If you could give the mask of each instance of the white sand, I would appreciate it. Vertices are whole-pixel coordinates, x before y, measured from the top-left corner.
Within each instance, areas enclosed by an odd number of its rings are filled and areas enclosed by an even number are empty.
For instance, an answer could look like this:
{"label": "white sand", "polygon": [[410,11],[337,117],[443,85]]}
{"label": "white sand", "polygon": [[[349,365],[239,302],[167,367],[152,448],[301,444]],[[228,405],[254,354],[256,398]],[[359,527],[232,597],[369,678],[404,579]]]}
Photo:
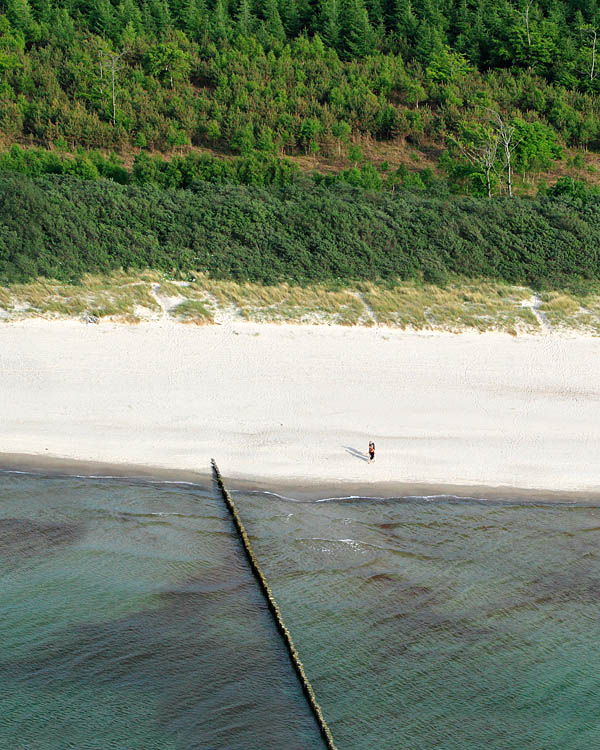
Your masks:
{"label": "white sand", "polygon": [[[225,476],[275,481],[303,479],[366,483],[413,482],[597,491],[600,487],[600,339],[564,338],[554,335],[513,337],[502,334],[405,333],[391,330],[236,323],[200,328],[165,321],[131,326],[102,323],[96,326],[73,321],[28,320],[0,325],[0,453],[20,453],[208,471],[210,456],[216,458]],[[377,443],[376,463],[370,466],[354,452],[365,451],[370,437]]]}

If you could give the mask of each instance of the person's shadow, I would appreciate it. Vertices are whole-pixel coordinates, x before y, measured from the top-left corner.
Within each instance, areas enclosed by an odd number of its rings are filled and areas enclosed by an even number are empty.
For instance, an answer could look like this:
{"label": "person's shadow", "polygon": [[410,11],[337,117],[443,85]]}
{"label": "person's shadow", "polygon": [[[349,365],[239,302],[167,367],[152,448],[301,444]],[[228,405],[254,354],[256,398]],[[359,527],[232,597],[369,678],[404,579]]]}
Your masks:
{"label": "person's shadow", "polygon": [[370,462],[368,456],[364,453],[352,447],[347,446],[343,446],[347,453],[366,462]]}

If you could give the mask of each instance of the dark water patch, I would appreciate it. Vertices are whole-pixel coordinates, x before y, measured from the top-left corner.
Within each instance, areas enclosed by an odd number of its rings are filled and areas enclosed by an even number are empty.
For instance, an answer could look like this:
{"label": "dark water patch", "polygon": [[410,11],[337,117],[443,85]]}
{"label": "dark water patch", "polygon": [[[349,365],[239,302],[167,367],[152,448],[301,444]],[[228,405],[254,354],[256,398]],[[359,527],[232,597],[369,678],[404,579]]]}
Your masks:
{"label": "dark water patch", "polygon": [[[584,565],[563,571],[544,574],[529,583],[527,588],[531,598],[537,604],[547,603],[564,604],[568,602],[597,606],[600,602],[600,575],[593,573]],[[596,555],[595,560],[600,559]]]}
{"label": "dark water patch", "polygon": [[75,627],[62,632],[57,640],[36,651],[26,660],[0,665],[0,676],[3,683],[17,690],[20,684],[42,687],[49,684],[67,691],[86,684],[91,690],[109,687],[111,691],[131,691],[134,697],[143,695],[154,704],[156,725],[168,736],[176,736],[185,748],[245,748],[258,746],[259,738],[264,747],[304,748],[320,746],[317,735],[311,738],[310,718],[305,716],[299,701],[291,700],[296,687],[288,675],[289,667],[271,630],[269,619],[256,599],[253,582],[239,582],[225,590],[216,588],[211,572],[206,578],[196,578],[175,591],[166,592],[158,596],[161,606],[117,620]]}
{"label": "dark water patch", "polygon": [[386,582],[390,582],[395,583],[397,579],[395,575],[390,573],[385,573],[376,573],[368,576],[368,581],[373,582],[380,582],[378,581]]}
{"label": "dark water patch", "polygon": [[404,644],[426,639],[444,638],[448,642],[453,639],[464,646],[482,639],[493,639],[500,634],[498,627],[491,623],[478,622],[476,611],[461,614],[449,612],[436,604],[436,600],[428,594],[421,596],[417,587],[405,601],[399,601],[395,604],[389,603],[381,613],[374,612],[372,616],[373,624],[373,635],[377,632],[388,633],[393,626],[396,630],[396,637]]}
{"label": "dark water patch", "polygon": [[82,524],[72,523],[53,523],[21,518],[0,518],[0,555],[8,557],[16,556],[23,557],[38,555],[59,547],[77,542],[84,535],[84,528]]}
{"label": "dark water patch", "polygon": [[[0,746],[52,750],[67,747],[174,750],[186,748],[234,750],[263,747],[300,749],[321,748],[321,740],[278,636],[239,550],[228,520],[212,497],[176,487],[75,482],[29,479],[13,484],[11,496],[0,510],[27,502],[30,513],[78,516],[88,532],[76,552],[62,543],[54,556],[34,560],[27,571],[17,568],[2,596],[13,627],[0,627],[0,702],[13,719],[7,726],[0,721]],[[6,523],[6,528],[59,534],[58,525],[45,520],[27,525]],[[155,525],[155,518],[166,519],[164,524]]]}
{"label": "dark water patch", "polygon": [[164,590],[157,596],[160,600],[178,607],[197,606],[196,598],[207,594],[240,591],[249,585],[245,570],[241,574],[226,568],[218,568],[206,571],[182,582],[172,584],[168,590]]}
{"label": "dark water patch", "polygon": [[362,581],[359,581],[361,586],[375,586],[377,590],[375,594],[381,600],[389,598],[398,603],[407,602],[416,603],[426,602],[430,604],[440,603],[442,599],[437,591],[426,585],[418,584],[406,579],[400,572],[372,572],[368,570],[363,572]]}

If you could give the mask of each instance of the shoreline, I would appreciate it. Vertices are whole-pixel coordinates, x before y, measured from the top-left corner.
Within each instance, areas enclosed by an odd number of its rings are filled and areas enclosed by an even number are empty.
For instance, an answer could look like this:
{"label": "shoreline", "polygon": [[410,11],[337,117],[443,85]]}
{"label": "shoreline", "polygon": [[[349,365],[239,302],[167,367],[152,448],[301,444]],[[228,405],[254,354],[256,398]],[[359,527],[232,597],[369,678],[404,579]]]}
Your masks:
{"label": "shoreline", "polygon": [[[302,502],[372,498],[425,498],[444,497],[468,500],[511,501],[536,504],[571,504],[600,503],[600,491],[560,491],[541,488],[524,488],[503,486],[465,485],[390,482],[372,483],[321,482],[315,479],[305,480],[300,484],[290,479],[268,479],[229,477],[223,476],[226,485],[232,492],[256,492],[276,495],[292,501]],[[57,457],[44,454],[12,454],[0,453],[0,474],[13,474],[55,478],[78,478],[94,480],[113,480],[146,483],[164,483],[197,486],[205,490],[213,486],[215,479],[210,468],[207,472],[185,469],[179,470],[136,464],[116,464]]]}
{"label": "shoreline", "polygon": [[[550,496],[600,496],[600,467],[595,450],[600,441],[600,388],[595,375],[600,357],[600,339],[577,336],[518,336],[496,333],[406,332],[392,329],[232,322],[218,326],[186,326],[166,320],[132,326],[115,324],[89,326],[77,321],[51,321],[36,319],[0,326],[0,462],[55,467],[62,462],[89,462],[89,467],[104,466],[120,475],[157,476],[210,481],[210,459],[214,457],[230,487],[247,486],[283,493],[290,488],[306,496],[318,491],[366,496],[420,494]],[[368,466],[364,454],[370,438],[377,446],[376,463]]]}

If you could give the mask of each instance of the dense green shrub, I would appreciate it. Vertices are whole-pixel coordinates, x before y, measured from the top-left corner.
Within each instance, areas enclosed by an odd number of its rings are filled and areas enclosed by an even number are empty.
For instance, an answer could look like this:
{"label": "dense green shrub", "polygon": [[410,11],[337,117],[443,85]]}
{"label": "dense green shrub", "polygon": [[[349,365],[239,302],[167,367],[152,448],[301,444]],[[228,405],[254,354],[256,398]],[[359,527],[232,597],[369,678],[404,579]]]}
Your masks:
{"label": "dense green shrub", "polygon": [[584,182],[568,177],[560,177],[552,187],[546,189],[546,195],[553,197],[557,197],[579,206],[584,205],[592,201],[597,201],[600,196],[600,189],[596,186],[588,187]]}
{"label": "dense green shrub", "polygon": [[76,279],[85,272],[103,272],[116,268],[155,268],[169,272],[204,271],[216,278],[275,282],[283,280],[296,282],[371,279],[418,279],[443,283],[450,273],[534,284],[556,284],[577,278],[600,279],[600,197],[591,194],[580,207],[562,198],[476,200],[472,198],[434,198],[406,192],[371,192],[345,184],[318,186],[309,181],[267,188],[195,181],[188,190],[162,189],[153,185],[123,186],[107,180],[89,181],[62,175],[29,176],[0,173],[0,277],[4,282],[43,276],[65,280]]}
{"label": "dense green shrub", "polygon": [[89,180],[93,180],[104,177],[126,185],[129,181],[129,174],[122,164],[121,160],[114,154],[107,158],[101,153],[80,148],[74,156],[68,155],[60,152],[37,148],[24,149],[17,145],[13,145],[9,151],[0,152],[0,171],[18,172],[30,176],[38,176],[44,174],[66,174],[80,177]]}
{"label": "dense green shrub", "polygon": [[[187,188],[197,181],[263,186],[280,185],[297,182],[302,176],[298,166],[289,159],[252,152],[245,157],[222,157],[209,153],[191,152],[185,155],[175,155],[170,159],[140,151],[134,158],[131,172],[124,167],[123,160],[114,153],[107,157],[98,152],[79,149],[75,155],[39,148],[24,149],[15,144],[9,151],[0,152],[0,172],[16,172],[30,176],[49,174],[73,175],[87,180],[110,179],[121,184],[152,184],[165,188]],[[433,195],[447,194],[449,190],[447,181],[434,175],[430,169],[410,172],[404,166],[390,172],[388,167],[379,170],[369,161],[358,167],[325,174],[314,172],[312,178],[316,184],[331,185],[341,182],[371,190],[394,189],[403,187]]]}

